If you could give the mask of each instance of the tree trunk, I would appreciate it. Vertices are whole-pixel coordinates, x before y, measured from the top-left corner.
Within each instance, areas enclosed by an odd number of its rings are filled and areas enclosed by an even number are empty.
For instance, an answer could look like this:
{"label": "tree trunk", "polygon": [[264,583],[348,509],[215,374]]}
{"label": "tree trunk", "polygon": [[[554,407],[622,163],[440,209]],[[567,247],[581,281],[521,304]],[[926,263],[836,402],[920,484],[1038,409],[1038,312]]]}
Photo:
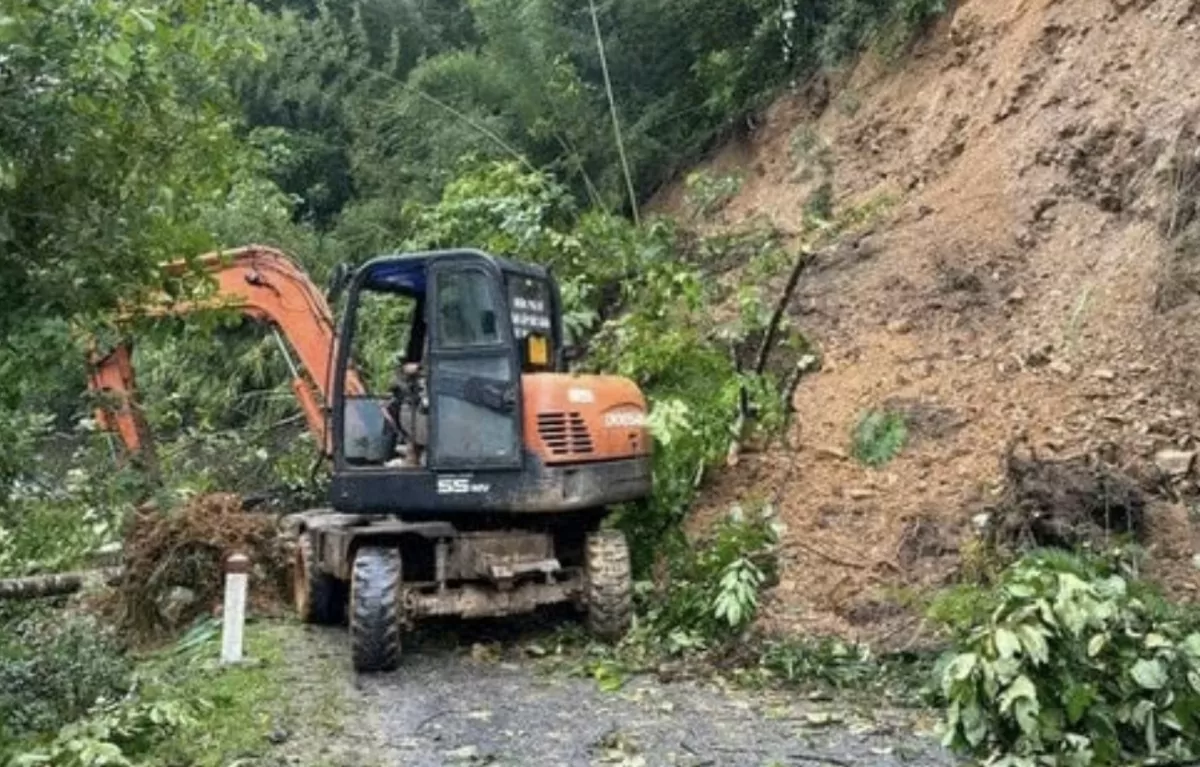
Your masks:
{"label": "tree trunk", "polygon": [[52,574],[0,580],[0,601],[32,599],[69,594],[79,591],[117,583],[123,575],[123,568],[114,567],[95,570]]}
{"label": "tree trunk", "polygon": [[[754,368],[754,374],[760,376],[764,374],[779,331],[779,327],[802,275],[812,261],[812,253],[805,249],[799,252],[785,285],[766,328],[757,353]],[[739,397],[739,406],[733,427],[734,437],[727,450],[726,464],[729,468],[739,464],[748,418],[748,394],[742,385]],[[735,353],[735,362],[738,373],[742,372]],[[796,374],[796,384],[801,374]],[[794,394],[794,384],[789,389]]]}
{"label": "tree trunk", "polygon": [[771,351],[774,345],[782,319],[803,273],[812,262],[814,256],[807,250],[801,250],[798,254],[790,274],[769,321],[758,352],[754,369],[755,374],[761,375],[765,372]]}

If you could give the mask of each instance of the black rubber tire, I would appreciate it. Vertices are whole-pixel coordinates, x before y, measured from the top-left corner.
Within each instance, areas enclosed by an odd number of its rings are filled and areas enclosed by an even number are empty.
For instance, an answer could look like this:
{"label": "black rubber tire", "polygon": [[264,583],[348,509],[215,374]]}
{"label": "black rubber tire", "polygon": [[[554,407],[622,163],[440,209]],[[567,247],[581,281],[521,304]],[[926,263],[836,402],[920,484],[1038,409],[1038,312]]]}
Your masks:
{"label": "black rubber tire", "polygon": [[365,673],[393,670],[398,666],[401,653],[402,604],[401,595],[402,564],[399,549],[364,545],[355,553],[350,594],[350,632],[353,665],[356,671]]}
{"label": "black rubber tire", "polygon": [[293,564],[293,592],[294,606],[301,621],[308,624],[329,625],[341,623],[345,616],[345,604],[343,584],[335,578],[319,569],[313,555],[313,542],[308,532],[301,532],[298,537]]}
{"label": "black rubber tire", "polygon": [[621,638],[629,628],[632,616],[632,582],[630,558],[627,541],[623,532],[612,530],[592,532],[587,537],[585,547],[585,557],[587,625],[591,633],[604,640],[616,640]]}

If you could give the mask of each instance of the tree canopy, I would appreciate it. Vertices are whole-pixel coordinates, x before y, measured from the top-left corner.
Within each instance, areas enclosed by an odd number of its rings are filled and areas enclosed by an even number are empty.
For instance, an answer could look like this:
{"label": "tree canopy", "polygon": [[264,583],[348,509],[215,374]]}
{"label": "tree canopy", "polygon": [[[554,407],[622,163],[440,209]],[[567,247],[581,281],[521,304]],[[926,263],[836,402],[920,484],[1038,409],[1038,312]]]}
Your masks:
{"label": "tree canopy", "polygon": [[248,33],[258,14],[239,1],[170,0],[148,6],[120,0],[6,1],[0,7],[0,263],[0,333],[7,335],[18,324],[39,316],[63,317],[105,309],[155,279],[158,262],[201,250],[213,241],[198,223],[201,209],[221,204],[233,179],[254,167],[240,140],[230,75],[265,54]]}

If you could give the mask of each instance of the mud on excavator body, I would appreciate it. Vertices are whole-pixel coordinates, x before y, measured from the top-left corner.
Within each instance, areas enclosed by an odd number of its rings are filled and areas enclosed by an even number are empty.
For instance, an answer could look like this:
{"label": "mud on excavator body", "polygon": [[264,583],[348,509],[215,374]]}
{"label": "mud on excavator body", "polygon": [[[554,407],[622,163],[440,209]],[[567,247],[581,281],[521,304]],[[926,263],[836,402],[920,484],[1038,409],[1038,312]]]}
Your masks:
{"label": "mud on excavator body", "polygon": [[[621,377],[568,374],[558,286],[547,270],[467,249],[378,257],[344,276],[344,309],[336,331],[323,296],[272,284],[272,278],[295,281],[298,270],[281,254],[260,247],[240,250],[234,261],[240,271],[230,283],[228,266],[218,267],[222,294],[235,296],[249,316],[270,322],[303,352],[300,366],[291,360],[298,398],[332,463],[330,508],[294,516],[296,608],[306,622],[349,623],[355,667],[362,671],[387,670],[398,664],[402,632],[420,618],[445,615],[476,617],[524,613],[546,604],[569,602],[581,608],[595,633],[612,638],[624,632],[631,614],[629,556],[623,535],[600,528],[608,507],[646,497],[651,490],[650,439],[645,422],[646,402],[635,384]],[[397,349],[408,336],[390,382],[368,380],[359,362],[365,333],[400,317],[408,327],[395,327]],[[293,328],[287,312],[269,297],[302,293],[311,316]],[[132,380],[132,373],[115,375],[99,363],[93,385]],[[377,301],[407,301],[407,312],[379,311]],[[128,404],[105,422],[114,429],[127,424]],[[128,367],[126,353],[108,358]],[[254,268],[259,257],[275,271]]]}

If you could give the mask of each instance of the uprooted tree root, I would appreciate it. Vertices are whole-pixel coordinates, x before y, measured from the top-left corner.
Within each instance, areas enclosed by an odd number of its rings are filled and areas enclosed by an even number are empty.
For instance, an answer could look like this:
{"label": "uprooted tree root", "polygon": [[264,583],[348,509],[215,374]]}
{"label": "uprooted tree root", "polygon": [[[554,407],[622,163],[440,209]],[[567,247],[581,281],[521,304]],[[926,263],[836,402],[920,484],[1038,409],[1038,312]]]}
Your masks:
{"label": "uprooted tree root", "polygon": [[991,510],[988,541],[994,546],[1018,550],[1040,547],[1072,548],[1085,544],[1100,545],[1115,535],[1126,535],[1140,541],[1144,537],[1146,496],[1133,479],[1091,457],[1078,457],[1061,460],[1043,460],[1030,450],[1028,457],[1018,456],[1014,446],[1010,446],[1004,458],[1005,486],[1002,498]]}
{"label": "uprooted tree root", "polygon": [[243,553],[251,557],[250,592],[251,608],[261,613],[277,612],[288,596],[290,550],[273,516],[246,514],[239,497],[232,494],[211,494],[197,497],[180,508],[164,512],[150,504],[138,510],[125,539],[125,573],[118,590],[123,623],[140,637],[153,638],[183,627],[205,612],[212,612],[221,604],[225,561],[233,553]]}

